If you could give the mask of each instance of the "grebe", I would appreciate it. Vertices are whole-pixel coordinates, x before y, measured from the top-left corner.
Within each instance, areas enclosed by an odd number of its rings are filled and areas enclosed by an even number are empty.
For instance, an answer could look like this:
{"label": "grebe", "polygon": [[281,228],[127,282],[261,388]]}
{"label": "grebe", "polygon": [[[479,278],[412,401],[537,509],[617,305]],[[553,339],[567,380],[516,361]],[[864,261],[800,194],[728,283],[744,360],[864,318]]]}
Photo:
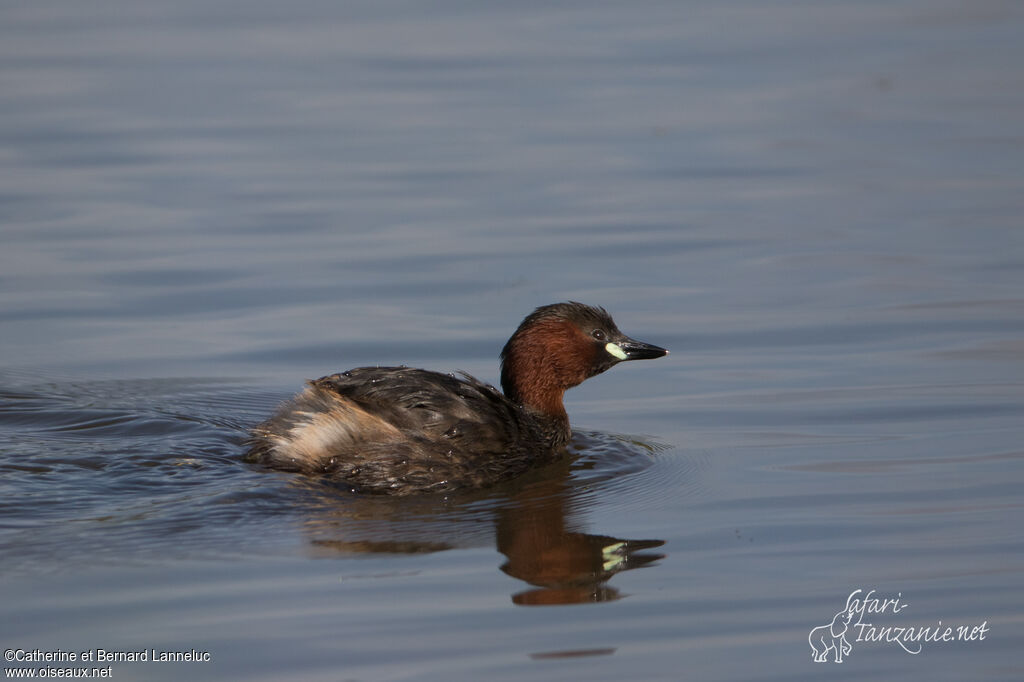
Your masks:
{"label": "grebe", "polygon": [[404,367],[362,367],[307,382],[305,389],[280,407],[274,416],[253,429],[248,460],[279,470],[327,475],[361,492],[401,494],[486,486],[522,473],[532,466],[553,459],[569,441],[571,432],[563,401],[565,391],[623,361],[658,358],[668,354],[668,350],[624,336],[605,309],[571,302],[541,306],[524,319],[501,352],[501,391],[464,373],[458,376]]}

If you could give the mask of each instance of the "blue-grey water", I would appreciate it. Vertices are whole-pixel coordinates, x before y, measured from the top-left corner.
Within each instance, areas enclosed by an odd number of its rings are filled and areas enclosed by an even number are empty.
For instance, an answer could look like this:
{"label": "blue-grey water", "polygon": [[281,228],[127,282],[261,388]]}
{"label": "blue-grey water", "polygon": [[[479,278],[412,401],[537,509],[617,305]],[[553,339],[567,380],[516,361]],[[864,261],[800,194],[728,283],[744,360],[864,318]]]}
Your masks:
{"label": "blue-grey water", "polygon": [[[1022,680],[1024,672],[1024,204],[1024,6],[1001,0],[501,3],[495,2],[8,1],[0,10],[0,630],[6,670],[96,666],[118,680]],[[567,458],[489,491],[398,500],[356,496],[318,479],[262,471],[241,461],[246,430],[310,378],[355,366],[405,364],[497,380],[497,353],[520,319],[535,306],[568,298],[606,306],[626,333],[672,349],[668,358],[620,366],[566,394],[576,434]],[[808,640],[860,589],[903,604],[848,625],[846,660],[815,663]],[[982,638],[925,642],[917,655],[890,641],[857,640],[866,625],[937,628],[984,625]],[[205,662],[25,662],[32,652],[195,651],[210,653]]]}

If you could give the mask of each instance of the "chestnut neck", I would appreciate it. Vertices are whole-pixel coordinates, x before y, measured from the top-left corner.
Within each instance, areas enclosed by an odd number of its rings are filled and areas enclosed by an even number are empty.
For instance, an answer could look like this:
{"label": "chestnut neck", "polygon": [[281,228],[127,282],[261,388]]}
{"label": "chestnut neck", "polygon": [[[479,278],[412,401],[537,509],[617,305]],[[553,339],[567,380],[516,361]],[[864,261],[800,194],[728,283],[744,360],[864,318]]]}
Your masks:
{"label": "chestnut neck", "polygon": [[563,402],[565,390],[579,384],[590,375],[589,369],[593,359],[593,346],[574,324],[563,319],[539,320],[525,328],[520,328],[510,340],[503,351],[501,380],[503,392],[512,401],[548,420],[563,422],[568,431],[568,419]]}

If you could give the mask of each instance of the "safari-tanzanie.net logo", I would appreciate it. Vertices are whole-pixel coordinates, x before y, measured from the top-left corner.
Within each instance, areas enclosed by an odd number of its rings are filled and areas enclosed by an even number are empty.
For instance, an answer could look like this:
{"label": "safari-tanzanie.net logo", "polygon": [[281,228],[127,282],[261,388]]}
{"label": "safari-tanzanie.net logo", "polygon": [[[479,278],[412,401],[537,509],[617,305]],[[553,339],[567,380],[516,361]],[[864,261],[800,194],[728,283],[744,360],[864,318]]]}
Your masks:
{"label": "safari-tanzanie.net logo", "polygon": [[845,607],[834,615],[831,622],[814,628],[810,631],[808,639],[812,652],[813,660],[820,663],[829,662],[842,663],[844,656],[850,655],[853,650],[853,643],[865,642],[895,644],[911,655],[920,654],[925,646],[940,643],[963,641],[983,641],[989,630],[986,620],[979,624],[966,624],[946,625],[940,620],[934,624],[924,626],[916,625],[904,625],[891,621],[909,607],[900,592],[894,597],[879,597],[873,589],[865,594],[863,589],[856,589],[848,596]]}

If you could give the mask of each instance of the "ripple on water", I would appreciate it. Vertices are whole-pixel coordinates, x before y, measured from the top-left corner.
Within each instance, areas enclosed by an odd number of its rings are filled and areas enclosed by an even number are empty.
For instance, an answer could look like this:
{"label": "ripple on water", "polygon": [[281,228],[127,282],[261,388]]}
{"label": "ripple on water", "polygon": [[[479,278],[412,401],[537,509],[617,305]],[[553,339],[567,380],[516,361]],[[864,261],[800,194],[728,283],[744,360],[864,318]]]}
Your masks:
{"label": "ripple on water", "polygon": [[44,566],[50,571],[91,562],[147,562],[171,557],[202,558],[259,554],[355,555],[369,552],[404,553],[493,545],[498,527],[523,518],[563,525],[598,503],[616,505],[623,496],[660,497],[696,489],[682,485],[700,465],[700,458],[679,456],[667,447],[646,438],[587,431],[575,434],[567,457],[491,489],[402,499],[354,495],[335,483],[314,477],[264,471],[241,461],[246,428],[268,414],[283,396],[227,380],[160,380],[65,382],[52,380],[0,390],[0,432],[6,444],[0,451],[0,530],[7,545],[19,551],[5,553],[0,563],[13,570]]}
{"label": "ripple on water", "polygon": [[680,499],[698,500],[708,492],[701,472],[707,468],[710,452],[700,450],[681,450],[647,437],[595,432],[578,432],[574,437],[572,448],[576,458],[573,468],[573,479],[576,486],[572,494],[583,507],[599,504],[610,511],[620,511],[640,505],[649,506],[664,503],[677,503]]}

